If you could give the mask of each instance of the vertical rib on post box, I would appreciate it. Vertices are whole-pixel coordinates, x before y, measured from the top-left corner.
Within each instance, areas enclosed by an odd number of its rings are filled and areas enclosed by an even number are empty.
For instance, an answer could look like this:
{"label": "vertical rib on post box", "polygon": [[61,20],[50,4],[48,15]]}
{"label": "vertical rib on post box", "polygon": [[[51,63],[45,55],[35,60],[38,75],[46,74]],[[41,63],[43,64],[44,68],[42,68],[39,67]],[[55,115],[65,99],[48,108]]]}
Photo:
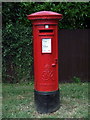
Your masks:
{"label": "vertical rib on post box", "polygon": [[33,28],[33,33],[34,51],[34,82],[35,80],[34,87],[35,103],[37,111],[40,113],[48,113],[56,111],[58,109],[59,109],[60,104],[59,95],[58,78],[58,22],[62,17],[62,15],[55,12],[47,11],[41,11],[39,12],[38,12],[28,15],[28,19],[31,20],[32,20]]}

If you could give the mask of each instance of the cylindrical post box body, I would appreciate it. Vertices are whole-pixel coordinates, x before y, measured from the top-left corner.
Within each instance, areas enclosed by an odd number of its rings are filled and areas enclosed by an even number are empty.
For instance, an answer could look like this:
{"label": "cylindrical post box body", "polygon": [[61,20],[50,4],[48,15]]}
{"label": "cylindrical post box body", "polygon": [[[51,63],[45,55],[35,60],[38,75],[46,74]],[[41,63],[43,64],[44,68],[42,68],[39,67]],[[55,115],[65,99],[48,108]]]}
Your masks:
{"label": "cylindrical post box body", "polygon": [[54,12],[46,11],[40,11],[42,12],[33,13],[35,14],[28,15],[28,19],[32,20],[33,28],[33,38],[34,56],[34,82],[35,96],[35,100],[36,108],[39,113],[49,113],[55,111],[59,108],[60,104],[59,95],[58,78],[58,20],[62,18],[62,15]]}

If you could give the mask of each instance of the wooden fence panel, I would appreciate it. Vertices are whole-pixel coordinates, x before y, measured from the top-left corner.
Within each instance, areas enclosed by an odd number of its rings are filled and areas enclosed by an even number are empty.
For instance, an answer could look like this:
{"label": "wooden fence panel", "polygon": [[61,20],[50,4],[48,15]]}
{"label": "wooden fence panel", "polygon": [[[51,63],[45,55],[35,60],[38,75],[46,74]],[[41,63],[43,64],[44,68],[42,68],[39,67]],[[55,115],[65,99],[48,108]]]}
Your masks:
{"label": "wooden fence panel", "polygon": [[88,34],[89,30],[87,29],[81,30],[83,29],[73,30],[65,30],[61,29],[63,30],[59,30],[59,81],[64,82],[68,82],[72,81],[72,79],[74,76],[79,77],[83,81],[88,81]]}

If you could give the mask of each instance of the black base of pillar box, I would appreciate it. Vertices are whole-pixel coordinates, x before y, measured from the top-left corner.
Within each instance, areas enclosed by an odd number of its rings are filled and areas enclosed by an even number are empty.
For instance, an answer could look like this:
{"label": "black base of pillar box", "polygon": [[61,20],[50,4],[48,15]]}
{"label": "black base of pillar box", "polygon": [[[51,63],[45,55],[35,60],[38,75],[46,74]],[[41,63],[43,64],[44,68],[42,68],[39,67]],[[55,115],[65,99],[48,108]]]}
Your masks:
{"label": "black base of pillar box", "polygon": [[42,92],[34,91],[35,100],[36,110],[40,113],[50,113],[55,111],[59,109],[60,105],[59,92],[59,90],[52,92]]}

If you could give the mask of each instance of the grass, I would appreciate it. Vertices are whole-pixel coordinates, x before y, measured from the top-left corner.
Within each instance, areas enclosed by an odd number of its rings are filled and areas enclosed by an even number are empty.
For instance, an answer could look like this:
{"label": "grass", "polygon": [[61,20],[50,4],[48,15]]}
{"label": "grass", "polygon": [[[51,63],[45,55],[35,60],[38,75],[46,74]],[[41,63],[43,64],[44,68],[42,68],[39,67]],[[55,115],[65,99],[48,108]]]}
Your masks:
{"label": "grass", "polygon": [[2,117],[5,118],[88,118],[88,83],[82,83],[78,84],[74,83],[70,83],[60,84],[60,91],[61,95],[60,97],[61,101],[61,105],[60,109],[53,113],[47,114],[41,114],[37,113],[37,112],[34,105],[34,100],[33,87],[33,83],[28,83],[30,84],[3,84],[3,100],[2,113]]}

